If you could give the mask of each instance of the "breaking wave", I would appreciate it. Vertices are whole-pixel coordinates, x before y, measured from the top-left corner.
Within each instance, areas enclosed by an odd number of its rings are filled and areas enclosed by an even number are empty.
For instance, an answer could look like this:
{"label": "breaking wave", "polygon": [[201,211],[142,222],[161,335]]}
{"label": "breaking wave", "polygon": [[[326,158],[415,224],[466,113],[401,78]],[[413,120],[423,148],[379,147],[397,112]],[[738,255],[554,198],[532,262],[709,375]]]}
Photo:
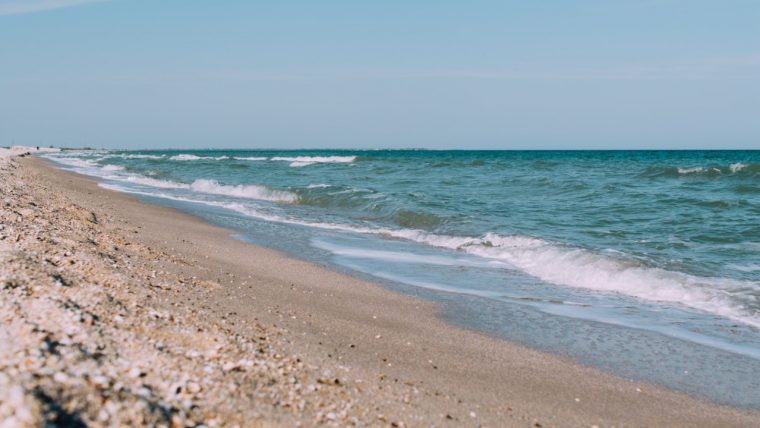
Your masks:
{"label": "breaking wave", "polygon": [[288,191],[274,190],[268,188],[264,186],[251,184],[243,185],[223,185],[214,180],[202,179],[197,179],[189,187],[190,190],[197,192],[251,199],[272,201],[273,202],[281,202],[294,203],[298,199],[296,195]]}
{"label": "breaking wave", "polygon": [[[679,305],[722,316],[760,328],[760,296],[757,292],[760,283],[725,278],[701,277],[649,266],[637,261],[622,259],[580,248],[567,246],[532,237],[516,235],[508,236],[490,233],[477,237],[442,235],[414,229],[399,229],[309,221],[267,213],[242,203],[198,200],[174,195],[145,193],[152,196],[219,207],[263,220],[323,229],[375,235],[411,241],[430,246],[464,252],[486,259],[498,261],[544,281],[563,286],[623,294],[652,302]],[[129,189],[117,189],[123,191],[139,193]],[[231,192],[226,189],[217,192],[225,192]]]}
{"label": "breaking wave", "polygon": [[207,156],[200,156],[189,154],[181,154],[172,156],[168,159],[178,161],[184,161],[207,160],[225,160],[230,158],[227,156],[219,156],[215,157]]}
{"label": "breaking wave", "polygon": [[235,160],[254,161],[263,161],[269,159],[266,157],[234,157]]}
{"label": "breaking wave", "polygon": [[699,177],[712,178],[724,176],[751,174],[760,173],[760,164],[738,162],[725,166],[716,165],[706,166],[690,166],[686,167],[666,166],[652,166],[646,169],[640,176],[647,177],[669,177],[673,178],[688,177]]}
{"label": "breaking wave", "polygon": [[356,156],[300,156],[296,157],[273,157],[269,160],[276,161],[285,161],[290,162],[290,167],[301,167],[321,163],[350,163],[355,161]]}
{"label": "breaking wave", "polygon": [[[237,156],[232,159],[242,161],[282,161],[289,162],[291,167],[301,167],[315,164],[328,163],[350,163],[356,160],[357,156],[303,156],[289,157],[277,156],[273,157],[251,156]],[[227,160],[232,158],[228,156],[200,156],[192,154],[178,154],[168,158],[169,160],[178,161],[212,161]]]}

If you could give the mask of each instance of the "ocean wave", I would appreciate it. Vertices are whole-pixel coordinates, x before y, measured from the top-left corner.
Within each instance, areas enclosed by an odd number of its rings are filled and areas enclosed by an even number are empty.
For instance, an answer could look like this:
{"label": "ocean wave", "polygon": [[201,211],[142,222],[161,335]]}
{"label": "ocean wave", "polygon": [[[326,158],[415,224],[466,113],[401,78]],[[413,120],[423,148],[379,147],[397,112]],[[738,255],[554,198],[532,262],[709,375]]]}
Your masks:
{"label": "ocean wave", "polygon": [[293,193],[286,191],[270,189],[264,186],[251,184],[243,185],[223,185],[214,180],[202,179],[197,179],[189,187],[190,190],[197,192],[251,199],[264,200],[275,202],[295,203],[299,198]]}
{"label": "ocean wave", "polygon": [[321,163],[350,163],[356,161],[356,156],[308,156],[286,157],[282,157],[281,156],[269,158],[273,161],[285,161],[290,162],[290,167],[301,167]]}
{"label": "ocean wave", "polygon": [[580,248],[569,247],[526,236],[506,236],[490,233],[479,238],[436,235],[414,230],[391,231],[390,235],[433,246],[463,251],[473,255],[505,262],[530,275],[550,283],[564,286],[624,294],[648,301],[681,305],[702,311],[719,315],[760,328],[760,316],[756,309],[760,301],[758,295],[759,283],[723,278],[699,277],[645,265],[639,262],[612,257]]}
{"label": "ocean wave", "polygon": [[729,168],[731,172],[736,173],[740,171],[745,170],[752,167],[752,165],[739,162],[730,165]]}
{"label": "ocean wave", "polygon": [[431,213],[408,210],[399,210],[392,215],[393,222],[403,227],[410,228],[416,228],[429,230],[446,222],[445,219],[437,215]]}
{"label": "ocean wave", "polygon": [[120,153],[118,154],[109,154],[103,157],[106,158],[111,158],[132,159],[163,159],[166,155],[160,155],[138,154],[132,154]]}
{"label": "ocean wave", "polygon": [[[315,164],[326,163],[351,163],[358,157],[354,156],[303,156],[289,157],[277,156],[268,158],[259,156],[238,156],[231,159],[246,161],[283,161],[290,162],[290,167],[301,167]],[[217,161],[230,159],[230,156],[202,156],[191,154],[180,154],[169,157],[170,160],[179,161],[208,161],[213,160]]]}
{"label": "ocean wave", "polygon": [[738,270],[738,271],[751,273],[752,272],[760,272],[760,264],[748,264],[744,265],[740,264],[730,264],[726,266],[731,269]]}
{"label": "ocean wave", "polygon": [[[149,189],[132,186],[130,191],[171,198],[185,197],[187,201],[222,207],[264,220],[323,229],[375,235],[412,241],[426,245],[460,251],[490,260],[502,262],[541,280],[562,286],[624,294],[644,300],[683,306],[733,319],[760,328],[760,284],[756,281],[699,276],[664,269],[634,260],[624,254],[610,254],[519,235],[506,236],[490,233],[479,236],[450,236],[420,230],[434,228],[438,219],[419,217],[416,212],[406,213],[393,209],[396,205],[386,203],[382,193],[339,186],[324,190],[325,185],[312,185],[298,190],[298,194],[254,184],[229,185],[201,178],[188,184],[136,175],[99,165],[96,160],[55,156],[56,161],[75,169],[86,169],[89,173],[113,180],[119,180],[154,188]],[[247,199],[337,207],[360,208],[362,213],[369,212],[375,217],[361,216],[365,223],[347,224],[312,222],[291,217],[273,215],[241,199]],[[741,192],[758,192],[755,181],[749,182],[740,177],[756,177],[760,167],[758,163],[726,163],[722,166],[664,166],[650,167],[646,173],[654,177],[739,177],[731,185],[742,184]],[[397,222],[398,226],[381,227],[369,226],[371,218]],[[241,198],[235,201],[225,198],[215,201],[203,201],[202,193]],[[278,161],[299,162],[315,157],[278,157]],[[723,201],[704,201],[707,207],[722,207]],[[163,191],[158,189],[180,189],[185,191]],[[346,162],[349,157],[337,157]],[[198,192],[195,197],[189,192]]]}
{"label": "ocean wave", "polygon": [[168,180],[157,179],[133,173],[123,173],[125,167],[114,165],[106,165],[99,168],[97,163],[92,160],[85,160],[74,158],[66,158],[56,157],[55,160],[69,166],[79,168],[81,172],[109,180],[120,181],[161,189],[179,189],[208,194],[213,194],[248,199],[262,200],[274,202],[294,203],[298,201],[298,195],[287,191],[271,189],[265,186],[253,184],[223,185],[214,180],[206,179],[197,179],[190,184]]}
{"label": "ocean wave", "polygon": [[746,304],[747,300],[759,302],[748,290],[759,290],[760,284],[724,278],[699,277],[645,265],[639,262],[615,258],[579,248],[566,247],[543,241],[493,235],[486,235],[481,243],[467,245],[462,249],[471,254],[506,261],[527,273],[548,282],[566,286],[625,294],[649,301],[673,303],[739,320],[760,328],[760,318],[754,309]]}
{"label": "ocean wave", "polygon": [[293,203],[297,201],[297,195],[286,191],[274,190],[264,186],[252,184],[236,185],[223,185],[214,180],[206,179],[197,179],[190,184],[166,180],[157,179],[133,174],[117,177],[108,177],[111,179],[128,182],[151,187],[165,189],[182,189],[199,193],[219,195],[247,199],[262,200],[274,202],[280,202]]}
{"label": "ocean wave", "polygon": [[377,204],[377,201],[372,196],[378,195],[379,193],[369,189],[342,186],[336,187],[325,185],[316,185],[305,188],[298,189],[299,197],[299,203],[303,205],[317,206],[328,208],[357,209],[369,211],[373,211],[371,204]]}
{"label": "ocean wave", "polygon": [[725,166],[718,165],[704,166],[690,166],[686,167],[666,166],[661,165],[648,167],[640,176],[645,177],[670,177],[674,178],[687,177],[696,177],[715,178],[730,175],[739,175],[760,173],[760,164],[738,162]]}
{"label": "ocean wave", "polygon": [[718,315],[760,328],[760,315],[756,312],[760,301],[758,283],[724,278],[700,277],[645,265],[640,262],[611,256],[576,247],[565,246],[529,236],[514,235],[508,236],[490,233],[477,237],[441,235],[414,229],[399,229],[307,221],[268,213],[241,203],[217,201],[206,201],[165,194],[159,195],[151,194],[172,199],[220,207],[263,220],[323,229],[375,235],[411,241],[434,247],[449,249],[500,262],[547,282],[563,286],[623,294],[648,301],[678,305]]}
{"label": "ocean wave", "polygon": [[168,180],[162,180],[133,174],[131,175],[113,177],[109,177],[112,179],[133,183],[141,185],[165,189],[189,189],[189,185],[186,184]]}
{"label": "ocean wave", "polygon": [[125,159],[161,159],[165,158],[165,155],[157,155],[137,154],[128,154],[124,155],[120,155]]}
{"label": "ocean wave", "polygon": [[185,154],[181,154],[179,155],[170,156],[169,160],[186,161],[198,160],[202,158],[200,157],[195,155]]}
{"label": "ocean wave", "polygon": [[733,188],[734,192],[741,194],[745,194],[760,193],[760,186],[756,185],[738,185]]}
{"label": "ocean wave", "polygon": [[431,230],[448,222],[449,218],[421,209],[404,209],[392,195],[387,193],[365,188],[339,186],[335,187],[324,184],[313,184],[296,190],[299,196],[298,203],[302,205],[321,207],[330,210],[347,210],[361,216],[362,218],[388,222],[404,228]]}
{"label": "ocean wave", "polygon": [[227,156],[219,156],[215,157],[209,156],[200,156],[189,154],[180,154],[169,157],[170,160],[181,161],[210,160],[225,160],[230,158]]}
{"label": "ocean wave", "polygon": [[321,249],[328,250],[331,254],[353,258],[367,258],[394,263],[409,264],[422,264],[440,266],[453,266],[470,267],[487,268],[491,269],[496,267],[503,268],[512,268],[507,263],[499,261],[486,260],[476,257],[457,256],[453,257],[449,255],[432,255],[418,254],[401,251],[396,251],[380,250],[337,245],[326,241],[317,240],[313,244]]}
{"label": "ocean wave", "polygon": [[713,167],[710,168],[700,167],[682,168],[678,167],[677,170],[678,174],[684,175],[700,173],[716,173],[721,174],[721,169]]}
{"label": "ocean wave", "polygon": [[254,161],[263,161],[269,159],[266,157],[234,157],[235,160]]}
{"label": "ocean wave", "polygon": [[47,157],[53,159],[56,161],[68,166],[79,168],[93,168],[98,166],[95,160],[76,158],[68,157],[52,156]]}

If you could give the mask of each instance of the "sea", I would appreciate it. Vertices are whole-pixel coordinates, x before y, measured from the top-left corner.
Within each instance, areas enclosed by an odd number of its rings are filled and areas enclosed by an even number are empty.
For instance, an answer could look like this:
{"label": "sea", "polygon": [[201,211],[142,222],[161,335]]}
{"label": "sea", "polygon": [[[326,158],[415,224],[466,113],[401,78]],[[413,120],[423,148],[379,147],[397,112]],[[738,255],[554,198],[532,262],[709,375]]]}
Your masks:
{"label": "sea", "polygon": [[68,150],[44,156],[62,168],[98,178],[101,187],[133,194],[148,202],[172,206],[234,231],[235,237],[377,283],[402,293],[439,302],[446,322],[555,354],[630,379],[643,380],[723,404],[760,410],[760,151],[470,151],[394,150]]}

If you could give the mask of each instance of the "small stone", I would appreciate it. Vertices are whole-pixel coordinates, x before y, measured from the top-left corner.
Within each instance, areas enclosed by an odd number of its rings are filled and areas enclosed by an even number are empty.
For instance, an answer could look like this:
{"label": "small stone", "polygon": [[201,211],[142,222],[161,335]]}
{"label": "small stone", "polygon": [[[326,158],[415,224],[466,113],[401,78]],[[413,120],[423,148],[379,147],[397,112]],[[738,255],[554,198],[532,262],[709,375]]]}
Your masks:
{"label": "small stone", "polygon": [[229,372],[235,370],[239,368],[239,365],[236,363],[232,362],[228,362],[223,365],[222,370],[225,372]]}
{"label": "small stone", "polygon": [[107,386],[109,383],[109,379],[106,377],[101,375],[97,375],[92,377],[91,380],[95,385],[103,386]]}
{"label": "small stone", "polygon": [[107,421],[110,417],[110,415],[106,409],[104,408],[102,409],[100,409],[97,419],[102,422],[103,422]]}
{"label": "small stone", "polygon": [[187,385],[187,389],[190,393],[195,394],[196,394],[201,391],[201,387],[198,383],[194,382],[189,382]]}
{"label": "small stone", "polygon": [[53,376],[53,380],[59,383],[67,383],[69,378],[68,377],[64,372],[58,372]]}

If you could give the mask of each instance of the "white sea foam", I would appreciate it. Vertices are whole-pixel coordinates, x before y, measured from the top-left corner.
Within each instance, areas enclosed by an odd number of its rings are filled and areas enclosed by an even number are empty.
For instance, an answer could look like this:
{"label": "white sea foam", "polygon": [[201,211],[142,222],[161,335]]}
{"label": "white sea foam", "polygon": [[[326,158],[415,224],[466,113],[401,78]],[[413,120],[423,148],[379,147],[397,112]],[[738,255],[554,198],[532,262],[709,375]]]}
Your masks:
{"label": "white sea foam", "polygon": [[158,155],[136,154],[121,154],[119,156],[125,159],[161,159],[165,157],[165,155]]}
{"label": "white sea foam", "polygon": [[760,284],[724,278],[698,277],[682,273],[646,266],[639,263],[610,257],[579,248],[566,247],[530,238],[486,235],[481,243],[459,248],[471,254],[506,261],[527,273],[548,282],[566,286],[625,294],[649,301],[678,304],[727,317],[760,327],[760,317],[731,298],[731,294],[749,289],[760,290]]}
{"label": "white sea foam", "polygon": [[506,267],[512,267],[508,263],[500,261],[494,261],[484,260],[478,257],[461,256],[449,256],[423,255],[397,251],[391,251],[367,249],[348,246],[343,246],[324,241],[318,241],[314,244],[319,248],[327,250],[333,254],[353,258],[366,258],[378,260],[382,260],[394,263],[404,263],[423,264],[441,266],[459,266],[489,268]]}
{"label": "white sea foam", "polygon": [[685,175],[702,173],[707,172],[712,172],[721,173],[721,170],[713,167],[711,168],[700,167],[682,168],[677,169],[679,174]]}
{"label": "white sea foam", "polygon": [[78,158],[64,157],[54,157],[55,161],[59,162],[66,165],[79,168],[92,168],[97,166],[96,162],[92,160],[87,160]]}
{"label": "white sea foam", "polygon": [[189,154],[179,154],[169,158],[170,160],[181,161],[209,160],[225,160],[230,158],[227,156],[220,156],[216,157],[206,156],[200,156]]}
{"label": "white sea foam", "polygon": [[684,168],[679,167],[678,169],[678,173],[681,174],[689,174],[703,172],[706,170],[702,167],[698,167]]}
{"label": "white sea foam", "polygon": [[[678,173],[682,175],[698,174],[707,173],[713,173],[722,174],[727,170],[723,167],[720,168],[716,167],[706,167],[696,166],[698,167],[677,168]],[[744,163],[739,162],[728,165],[728,170],[732,173],[736,173],[746,169],[750,167],[750,165]]]}
{"label": "white sea foam", "polygon": [[[267,160],[274,161],[283,161],[290,162],[290,167],[299,167],[321,163],[349,163],[355,160],[357,156],[308,156],[286,157],[278,156],[269,158],[256,156],[250,157],[234,157],[235,160],[256,161],[263,161]],[[200,156],[192,154],[177,154],[168,159],[178,161],[219,160],[231,159],[227,156]]]}
{"label": "white sea foam", "polygon": [[162,180],[133,174],[119,177],[113,177],[113,179],[120,180],[142,185],[159,188],[168,189],[189,189],[190,186],[186,184],[168,180]]}
{"label": "white sea foam", "polygon": [[678,173],[682,175],[699,174],[708,172],[721,174],[722,173],[721,169],[714,167],[707,168],[705,167],[698,167],[682,168],[677,168]]}
{"label": "white sea foam", "polygon": [[198,160],[202,158],[200,157],[195,155],[187,154],[181,154],[179,155],[170,156],[169,160],[186,161]]}
{"label": "white sea foam", "polygon": [[356,156],[328,156],[324,157],[316,156],[298,156],[296,157],[273,157],[269,160],[276,161],[285,161],[290,162],[290,167],[301,167],[319,163],[352,163],[356,158]]}
{"label": "white sea foam", "polygon": [[[447,236],[409,229],[393,229],[306,221],[267,213],[243,203],[199,200],[164,194],[150,195],[226,208],[253,217],[269,221],[332,230],[378,235],[408,240],[432,246],[460,251],[491,260],[499,261],[547,282],[563,286],[624,294],[648,301],[679,305],[722,316],[760,328],[760,316],[751,307],[759,303],[752,293],[760,289],[760,283],[723,278],[701,277],[644,265],[640,262],[598,253],[581,248],[565,246],[527,236],[506,236],[489,233],[481,237]],[[374,255],[389,258],[399,258],[394,254],[383,252]],[[754,303],[746,304],[747,299],[754,299]]]}
{"label": "white sea foam", "polygon": [[199,193],[212,194],[235,197],[240,198],[280,202],[292,203],[297,201],[297,196],[290,192],[270,189],[264,186],[251,184],[243,185],[223,185],[214,180],[202,179],[197,179],[193,183],[189,184],[166,180],[162,180],[134,174],[117,177],[108,177],[112,179],[129,182],[141,185],[164,189],[184,189]]}
{"label": "white sea foam", "polygon": [[161,189],[179,189],[208,194],[213,194],[248,199],[262,200],[276,202],[295,203],[298,198],[296,194],[286,191],[274,190],[264,186],[252,184],[234,185],[223,185],[214,180],[198,179],[190,184],[167,180],[158,179],[132,173],[120,173],[125,167],[114,165],[106,165],[99,168],[95,161],[72,158],[56,158],[56,160],[68,166],[79,168],[81,172],[110,180],[121,181]]}
{"label": "white sea foam", "polygon": [[437,247],[464,251],[470,254],[507,263],[528,274],[554,284],[623,294],[653,302],[677,304],[730,318],[760,328],[760,317],[731,298],[731,293],[749,289],[760,290],[760,284],[732,279],[699,277],[678,272],[668,271],[602,255],[583,249],[562,246],[531,237],[488,234],[481,238],[438,235],[416,230],[375,228],[307,222],[265,215],[246,207],[230,207],[237,211],[268,220],[328,229],[380,235],[409,240]]}
{"label": "white sea foam", "polygon": [[214,180],[202,179],[197,179],[189,186],[190,190],[203,193],[216,194],[235,197],[280,202],[292,203],[297,201],[297,196],[290,192],[270,189],[264,186],[248,184],[249,185],[222,185]]}
{"label": "white sea foam", "polygon": [[255,161],[263,161],[269,159],[265,157],[234,157],[235,160]]}
{"label": "white sea foam", "polygon": [[112,158],[133,159],[161,159],[165,157],[165,155],[159,155],[137,154],[132,154],[121,153],[117,154],[108,154],[102,158]]}
{"label": "white sea foam", "polygon": [[320,183],[316,184],[310,184],[306,187],[310,189],[317,188],[325,188],[332,187],[328,184],[325,184]]}

